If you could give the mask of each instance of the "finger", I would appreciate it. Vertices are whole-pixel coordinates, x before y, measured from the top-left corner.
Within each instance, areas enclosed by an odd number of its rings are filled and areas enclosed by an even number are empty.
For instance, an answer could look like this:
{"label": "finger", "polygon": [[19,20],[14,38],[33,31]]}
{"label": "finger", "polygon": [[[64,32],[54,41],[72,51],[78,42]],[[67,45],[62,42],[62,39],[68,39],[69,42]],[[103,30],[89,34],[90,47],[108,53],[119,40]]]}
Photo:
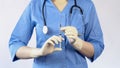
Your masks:
{"label": "finger", "polygon": [[53,41],[57,44],[62,42],[64,39],[62,36],[54,36],[54,37]]}
{"label": "finger", "polygon": [[61,36],[59,36],[63,42],[64,38]]}
{"label": "finger", "polygon": [[49,46],[50,45],[54,45],[53,46],[55,45],[53,41],[49,40],[51,41],[48,41]]}
{"label": "finger", "polygon": [[66,33],[63,35],[70,36],[77,36],[79,35],[75,34]]}
{"label": "finger", "polygon": [[75,36],[75,34],[71,33],[65,33],[66,36]]}
{"label": "finger", "polygon": [[69,29],[76,30],[76,28],[72,26],[67,26],[65,27],[61,27],[60,30],[65,31],[63,30]]}
{"label": "finger", "polygon": [[78,33],[76,29],[72,27],[64,27],[60,29],[66,33],[70,33],[74,35],[78,35]]}
{"label": "finger", "polygon": [[74,31],[66,31],[65,34],[66,35],[78,36],[78,33]]}
{"label": "finger", "polygon": [[64,39],[62,36],[58,36],[61,41],[61,43]]}
{"label": "finger", "polygon": [[77,37],[75,36],[66,36],[70,39],[75,39]]}
{"label": "finger", "polygon": [[62,48],[54,48],[54,51],[62,51]]}
{"label": "finger", "polygon": [[57,44],[61,41],[58,36],[54,36],[51,38],[51,42],[52,41],[56,44]]}
{"label": "finger", "polygon": [[53,44],[58,44],[58,40],[57,42],[56,38],[52,38],[51,41],[55,43]]}
{"label": "finger", "polygon": [[55,37],[56,39],[59,43],[62,42],[62,38],[58,36]]}
{"label": "finger", "polygon": [[70,27],[61,27],[60,30],[64,32]]}

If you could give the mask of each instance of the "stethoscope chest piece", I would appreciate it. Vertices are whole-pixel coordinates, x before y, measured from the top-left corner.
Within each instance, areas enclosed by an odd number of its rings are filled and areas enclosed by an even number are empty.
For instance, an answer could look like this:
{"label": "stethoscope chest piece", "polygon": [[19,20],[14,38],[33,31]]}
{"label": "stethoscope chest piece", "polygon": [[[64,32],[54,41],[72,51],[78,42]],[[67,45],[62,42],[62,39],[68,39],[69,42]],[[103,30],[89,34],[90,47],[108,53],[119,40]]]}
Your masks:
{"label": "stethoscope chest piece", "polygon": [[47,26],[43,26],[43,33],[46,34],[48,33],[48,27]]}
{"label": "stethoscope chest piece", "polygon": [[[46,22],[45,15],[44,14],[44,10],[45,4],[47,0],[44,0],[44,2],[42,8],[42,12],[44,24],[43,29],[43,33],[46,34],[48,33],[48,28]],[[72,11],[74,7],[79,8],[82,15],[83,15],[83,11],[82,11],[81,7],[78,6],[76,0],[74,0],[74,4],[71,8],[70,10],[70,14],[72,14]]]}

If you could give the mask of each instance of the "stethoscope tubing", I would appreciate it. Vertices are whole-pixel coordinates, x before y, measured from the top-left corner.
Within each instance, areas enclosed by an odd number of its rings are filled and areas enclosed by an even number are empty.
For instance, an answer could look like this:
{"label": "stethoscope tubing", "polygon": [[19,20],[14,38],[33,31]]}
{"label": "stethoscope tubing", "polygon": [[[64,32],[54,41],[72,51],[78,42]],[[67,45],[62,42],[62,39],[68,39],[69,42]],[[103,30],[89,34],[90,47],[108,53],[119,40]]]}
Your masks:
{"label": "stethoscope tubing", "polygon": [[[45,8],[46,0],[44,0],[42,8],[42,13],[44,25],[43,28],[43,33],[46,34],[47,34],[48,30],[48,29],[45,17],[45,13],[44,12]],[[71,16],[73,9],[74,8],[78,8],[80,11],[81,15],[83,15],[83,12],[80,6],[77,5],[77,1],[75,0],[74,0],[74,4],[70,9],[70,13],[69,11],[70,15]]]}

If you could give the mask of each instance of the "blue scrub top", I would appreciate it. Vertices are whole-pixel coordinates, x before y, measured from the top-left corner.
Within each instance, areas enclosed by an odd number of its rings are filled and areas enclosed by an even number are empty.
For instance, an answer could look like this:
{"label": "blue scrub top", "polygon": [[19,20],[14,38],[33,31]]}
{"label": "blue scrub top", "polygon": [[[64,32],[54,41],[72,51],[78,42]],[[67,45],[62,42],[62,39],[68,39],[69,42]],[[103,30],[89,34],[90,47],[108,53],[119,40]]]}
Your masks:
{"label": "blue scrub top", "polygon": [[[20,47],[25,46],[27,45],[32,35],[34,27],[36,31],[36,34],[37,48],[41,48],[47,39],[54,35],[59,35],[60,29],[60,23],[62,27],[63,26],[72,26],[76,27],[80,35],[79,37],[83,40],[84,40],[93,44],[94,48],[94,56],[91,58],[87,58],[89,59],[93,62],[102,52],[104,48],[103,37],[103,36],[99,22],[94,5],[92,1],[90,0],[77,0],[77,4],[81,7],[83,11],[83,15],[82,16],[79,10],[80,9],[75,8],[73,11],[72,15],[70,16],[69,12],[71,7],[74,3],[74,0],[68,0],[68,3],[62,12],[59,12],[59,11],[52,2],[51,0],[46,0],[45,11],[45,16],[48,28],[49,29],[47,34],[45,35],[42,30],[43,30],[44,23],[42,13],[42,5],[44,0],[32,0],[28,6],[23,13],[16,26],[14,30],[11,35],[10,41],[9,42],[9,46],[13,62],[14,61],[20,59],[15,56],[16,52]],[[63,33],[62,35],[65,39],[62,43],[62,48],[63,50],[59,52],[55,52],[51,54],[46,56],[40,57],[34,59],[33,68],[88,68],[85,56],[80,53],[71,46],[68,41],[65,35]]]}

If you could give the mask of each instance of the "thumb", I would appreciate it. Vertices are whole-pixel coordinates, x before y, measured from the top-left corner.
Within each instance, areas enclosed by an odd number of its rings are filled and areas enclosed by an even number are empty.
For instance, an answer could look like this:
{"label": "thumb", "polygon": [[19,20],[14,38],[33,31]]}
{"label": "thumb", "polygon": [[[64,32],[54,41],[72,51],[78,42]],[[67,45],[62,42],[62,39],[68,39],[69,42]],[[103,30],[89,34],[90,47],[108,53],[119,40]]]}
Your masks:
{"label": "thumb", "polygon": [[60,30],[64,32],[65,32],[65,30],[69,27],[61,27]]}
{"label": "thumb", "polygon": [[54,48],[54,51],[62,51],[62,48]]}

